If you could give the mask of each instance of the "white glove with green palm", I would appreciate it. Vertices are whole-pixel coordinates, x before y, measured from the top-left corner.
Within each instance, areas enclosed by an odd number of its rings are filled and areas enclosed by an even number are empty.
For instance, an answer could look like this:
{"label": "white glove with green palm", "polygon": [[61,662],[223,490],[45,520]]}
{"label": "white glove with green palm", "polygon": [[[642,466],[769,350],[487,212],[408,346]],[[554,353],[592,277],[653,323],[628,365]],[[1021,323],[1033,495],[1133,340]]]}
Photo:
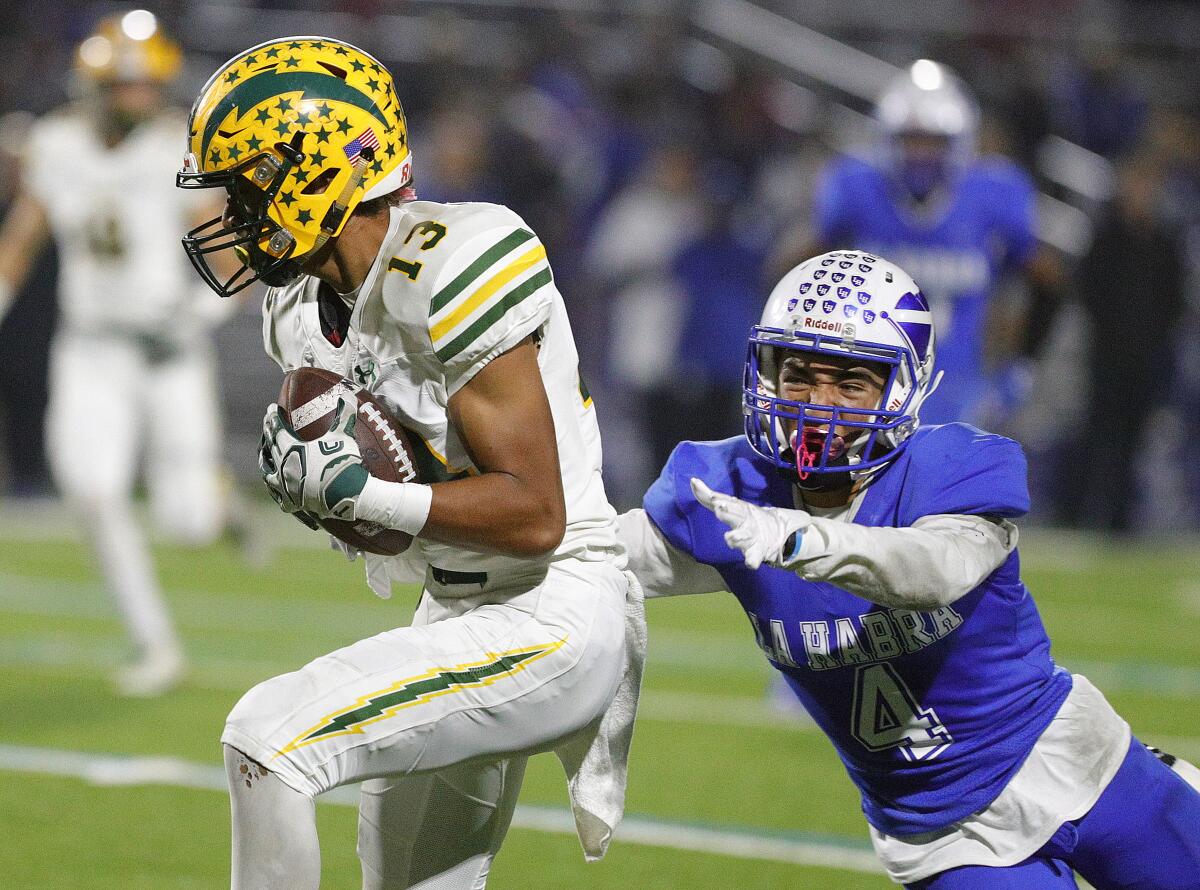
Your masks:
{"label": "white glove with green palm", "polygon": [[303,512],[321,518],[353,519],[356,501],[368,479],[368,473],[353,435],[358,405],[339,397],[329,431],[309,443],[299,439],[278,404],[269,405],[265,418],[260,463],[266,485],[283,510],[300,516]]}

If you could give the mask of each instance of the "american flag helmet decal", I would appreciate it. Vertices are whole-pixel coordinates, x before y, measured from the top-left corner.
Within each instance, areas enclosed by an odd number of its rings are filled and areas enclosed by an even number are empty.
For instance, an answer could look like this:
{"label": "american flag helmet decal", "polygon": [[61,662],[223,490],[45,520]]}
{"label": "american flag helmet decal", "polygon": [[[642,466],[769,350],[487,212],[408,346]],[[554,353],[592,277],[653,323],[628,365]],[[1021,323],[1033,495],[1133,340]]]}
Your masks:
{"label": "american flag helmet decal", "polygon": [[350,162],[355,162],[366,147],[374,151],[379,149],[380,143],[373,129],[368,126],[352,140],[342,147]]}

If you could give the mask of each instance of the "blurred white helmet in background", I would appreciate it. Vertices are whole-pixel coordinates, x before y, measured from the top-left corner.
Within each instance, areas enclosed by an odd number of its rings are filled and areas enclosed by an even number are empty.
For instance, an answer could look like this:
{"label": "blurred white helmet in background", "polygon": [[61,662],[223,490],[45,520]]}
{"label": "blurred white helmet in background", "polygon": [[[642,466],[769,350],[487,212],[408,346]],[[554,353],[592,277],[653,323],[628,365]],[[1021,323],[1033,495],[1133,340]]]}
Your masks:
{"label": "blurred white helmet in background", "polygon": [[964,83],[947,67],[926,58],[915,62],[890,82],[877,99],[874,115],[880,129],[885,163],[918,200],[923,200],[936,186],[950,180],[972,160],[976,153],[980,116],[979,108]]}

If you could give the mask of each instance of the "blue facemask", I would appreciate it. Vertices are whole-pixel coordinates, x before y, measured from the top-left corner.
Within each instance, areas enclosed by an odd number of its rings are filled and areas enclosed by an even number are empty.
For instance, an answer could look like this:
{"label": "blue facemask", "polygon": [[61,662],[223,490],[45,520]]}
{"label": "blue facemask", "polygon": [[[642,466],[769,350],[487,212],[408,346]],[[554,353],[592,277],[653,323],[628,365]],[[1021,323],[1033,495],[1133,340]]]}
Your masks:
{"label": "blue facemask", "polygon": [[948,179],[948,166],[945,159],[937,158],[906,158],[901,161],[899,172],[900,180],[909,193],[918,201],[923,201],[940,185]]}

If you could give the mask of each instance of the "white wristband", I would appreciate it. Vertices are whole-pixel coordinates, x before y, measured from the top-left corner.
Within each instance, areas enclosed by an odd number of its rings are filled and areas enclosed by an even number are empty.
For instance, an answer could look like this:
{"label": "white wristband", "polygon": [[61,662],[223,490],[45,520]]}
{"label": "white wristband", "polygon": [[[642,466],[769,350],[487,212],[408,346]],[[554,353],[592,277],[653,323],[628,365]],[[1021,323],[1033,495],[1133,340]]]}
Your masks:
{"label": "white wristband", "polygon": [[377,523],[387,528],[395,529],[415,536],[425,527],[431,507],[432,489],[428,484],[389,482],[370,475],[355,503],[354,520],[365,520]]}

